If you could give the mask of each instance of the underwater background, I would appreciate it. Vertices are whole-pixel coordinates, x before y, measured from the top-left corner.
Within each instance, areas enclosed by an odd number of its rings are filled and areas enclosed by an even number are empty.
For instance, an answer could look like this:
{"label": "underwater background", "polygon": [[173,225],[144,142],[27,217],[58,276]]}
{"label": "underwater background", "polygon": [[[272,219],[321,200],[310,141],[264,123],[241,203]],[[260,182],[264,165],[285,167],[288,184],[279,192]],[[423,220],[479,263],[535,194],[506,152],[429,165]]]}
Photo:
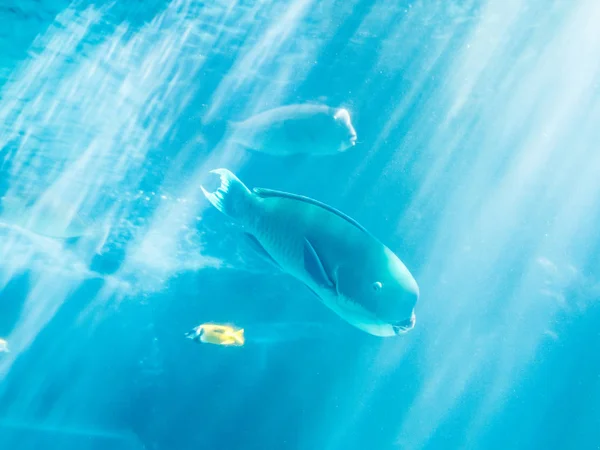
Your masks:
{"label": "underwater background", "polygon": [[[169,0],[119,1],[1,0],[0,13],[0,195],[30,203],[46,196],[59,197],[102,232],[76,240],[50,239],[5,225],[0,226],[0,335],[10,345],[10,353],[0,353],[0,449],[381,449],[600,449],[600,126],[600,3],[594,0],[415,0]],[[416,327],[402,337],[378,338],[353,328],[328,310],[296,280],[271,268],[246,245],[237,228],[210,206],[198,190],[211,169],[227,166],[249,185],[305,194],[347,212],[401,257],[420,285]],[[360,142],[348,152],[327,156],[277,157],[230,148],[211,123],[237,120],[283,104],[319,102],[348,109]],[[263,339],[233,348],[197,344],[183,337],[190,328],[209,321],[234,324]]]}

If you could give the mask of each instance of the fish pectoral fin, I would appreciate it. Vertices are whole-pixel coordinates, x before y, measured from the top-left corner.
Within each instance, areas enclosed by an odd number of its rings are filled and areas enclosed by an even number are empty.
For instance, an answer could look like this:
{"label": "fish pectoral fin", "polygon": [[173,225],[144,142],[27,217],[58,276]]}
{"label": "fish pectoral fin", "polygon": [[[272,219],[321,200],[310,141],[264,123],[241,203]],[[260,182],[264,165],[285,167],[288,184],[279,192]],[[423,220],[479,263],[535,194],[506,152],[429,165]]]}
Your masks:
{"label": "fish pectoral fin", "polygon": [[325,288],[336,289],[335,285],[327,273],[324,266],[315,249],[308,239],[304,238],[304,266],[306,271],[317,284]]}
{"label": "fish pectoral fin", "polygon": [[308,284],[304,284],[311,293],[312,291],[312,295],[313,293],[319,301],[323,302],[323,300],[319,294],[311,287]]}
{"label": "fish pectoral fin", "polygon": [[246,232],[245,234],[254,250],[267,260],[278,269],[282,270],[279,265],[261,244],[256,237],[251,234]]}

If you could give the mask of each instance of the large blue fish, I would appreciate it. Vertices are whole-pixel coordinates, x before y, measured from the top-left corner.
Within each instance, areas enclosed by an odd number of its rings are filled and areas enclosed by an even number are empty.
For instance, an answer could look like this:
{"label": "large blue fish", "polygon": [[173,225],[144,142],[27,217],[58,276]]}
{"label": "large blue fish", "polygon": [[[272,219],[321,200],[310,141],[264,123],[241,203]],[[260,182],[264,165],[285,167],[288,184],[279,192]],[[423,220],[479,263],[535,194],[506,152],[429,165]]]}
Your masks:
{"label": "large blue fish", "polygon": [[201,187],[202,191],[211,204],[244,228],[249,238],[255,243],[257,248],[282,270],[301,281],[328,307],[349,323],[370,334],[380,336],[391,336],[404,333],[413,328],[416,320],[414,308],[419,296],[419,287],[410,272],[396,255],[353,219],[325,204],[299,195],[258,188],[251,191],[232,173],[226,169],[217,169],[210,172],[220,175],[221,185],[215,192],[210,193]]}

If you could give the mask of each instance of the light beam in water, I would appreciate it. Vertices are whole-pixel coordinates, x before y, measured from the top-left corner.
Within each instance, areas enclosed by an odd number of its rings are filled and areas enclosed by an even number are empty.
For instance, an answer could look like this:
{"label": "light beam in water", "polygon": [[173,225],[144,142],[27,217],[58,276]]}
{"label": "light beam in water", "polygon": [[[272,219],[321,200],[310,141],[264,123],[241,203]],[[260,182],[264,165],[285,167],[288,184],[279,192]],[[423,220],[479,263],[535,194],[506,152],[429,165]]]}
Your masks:
{"label": "light beam in water", "polygon": [[[66,300],[91,277],[103,279],[97,298],[90,298],[90,310],[100,314],[107,305],[123,295],[162,287],[162,282],[176,272],[219,263],[202,255],[201,236],[195,229],[197,211],[154,195],[137,195],[142,183],[148,184],[156,161],[162,161],[162,146],[196,92],[199,71],[218,37],[220,24],[227,16],[228,2],[217,2],[199,12],[190,1],[174,0],[151,21],[138,28],[125,22],[117,25],[106,23],[107,9],[70,7],[60,14],[49,28],[35,40],[26,59],[1,88],[0,121],[0,145],[4,152],[3,187],[8,197],[22,199],[38,211],[57,197],[69,207],[58,213],[64,221],[57,228],[65,230],[75,213],[106,227],[92,246],[84,239],[71,245],[33,235],[27,231],[2,227],[0,279],[4,288],[17,274],[28,273],[28,292],[19,319],[8,337],[12,352],[0,361],[0,380],[6,380],[14,363],[31,345],[64,305]],[[41,360],[22,382],[24,393],[10,408],[11,413],[18,416],[40,405],[39,395],[45,388],[46,371]],[[77,411],[85,397],[94,395],[94,368],[91,364],[89,370],[64,392],[51,415]],[[106,246],[125,246],[125,262],[114,276],[101,275],[88,269],[92,260]],[[44,361],[54,367],[67,366],[79,344],[75,341],[51,347],[51,354]],[[145,221],[133,207],[155,207],[156,217]],[[180,192],[190,188],[181,178],[172,190]],[[154,253],[139,257],[139,248],[153,248]],[[207,23],[218,26],[214,34],[203,31]],[[79,326],[89,328],[95,317],[87,317]],[[2,307],[16,309],[20,305],[7,305],[8,298],[2,298]],[[161,245],[153,246],[157,238],[161,236]],[[130,237],[127,247],[120,240]]]}
{"label": "light beam in water", "polygon": [[[589,144],[598,141],[600,112],[597,80],[600,73],[600,33],[594,25],[600,18],[600,6],[589,0],[575,4],[556,4],[548,10],[542,1],[527,9],[524,1],[502,3],[488,2],[482,9],[474,29],[446,75],[451,82],[444,93],[449,106],[437,132],[433,133],[427,153],[446,155],[432,160],[431,177],[425,179],[424,190],[410,208],[426,216],[433,214],[433,208],[441,211],[435,242],[424,259],[429,262],[418,279],[428,288],[420,309],[422,329],[425,382],[399,432],[399,443],[405,448],[421,448],[472,387],[486,385],[462,445],[476,448],[492,415],[501,410],[520,374],[527,370],[558,309],[558,304],[541,300],[535,255],[545,254],[586,264],[588,243],[595,240],[595,222],[599,209],[600,181],[592,168],[600,165],[600,156]],[[441,204],[435,201],[439,191],[451,192]],[[401,223],[402,230],[411,226],[408,220]],[[453,133],[460,133],[460,141],[454,138]],[[527,24],[538,24],[533,31]],[[454,143],[445,148],[443,142]]]}

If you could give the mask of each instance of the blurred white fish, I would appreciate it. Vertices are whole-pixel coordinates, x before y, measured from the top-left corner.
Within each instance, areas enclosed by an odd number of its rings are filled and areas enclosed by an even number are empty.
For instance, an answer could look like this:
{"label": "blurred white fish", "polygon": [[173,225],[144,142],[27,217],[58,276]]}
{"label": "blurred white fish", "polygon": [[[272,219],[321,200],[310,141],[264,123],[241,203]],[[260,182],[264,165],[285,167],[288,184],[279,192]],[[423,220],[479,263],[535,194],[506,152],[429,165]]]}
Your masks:
{"label": "blurred white fish", "polygon": [[0,338],[0,353],[8,353],[10,352],[7,341],[5,340]]}
{"label": "blurred white fish", "polygon": [[0,222],[8,225],[17,226],[39,235],[52,238],[70,239],[83,236],[89,232],[90,227],[71,206],[58,199],[44,200],[33,205],[29,205],[21,198],[15,196],[2,198],[2,211],[0,214]]}
{"label": "blurred white fish", "polygon": [[241,122],[230,122],[226,134],[227,141],[240,145],[249,149],[274,155],[311,154],[320,155],[333,154],[346,151],[357,143],[357,134],[352,124],[349,112],[342,108],[335,108],[320,104],[294,104],[268,110],[253,116]]}
{"label": "blurred white fish", "polygon": [[[20,431],[24,433],[20,436],[26,437],[29,442],[33,441],[39,443],[41,439],[59,439],[63,442],[70,437],[79,436],[86,437],[90,441],[95,438],[100,438],[114,440],[124,440],[129,441],[137,438],[128,431],[104,429],[98,428],[85,428],[77,425],[65,426],[63,422],[54,424],[47,421],[37,423],[35,422],[23,422],[4,419],[0,421],[0,436],[13,435]],[[21,441],[18,446],[20,448],[39,448],[39,445],[24,445]],[[67,445],[68,448],[77,448],[70,445]],[[116,445],[117,448],[122,448],[122,445]],[[124,447],[127,448],[139,448],[137,447]],[[90,448],[87,444],[84,448]],[[98,448],[94,444],[93,448]]]}
{"label": "blurred white fish", "polygon": [[553,299],[564,309],[577,310],[581,312],[586,310],[591,303],[600,299],[600,283],[594,276],[582,273],[580,270],[571,264],[564,262],[554,262],[545,257],[538,257],[536,260],[538,266],[541,270],[540,275],[541,275],[542,285],[540,292],[543,296]]}

